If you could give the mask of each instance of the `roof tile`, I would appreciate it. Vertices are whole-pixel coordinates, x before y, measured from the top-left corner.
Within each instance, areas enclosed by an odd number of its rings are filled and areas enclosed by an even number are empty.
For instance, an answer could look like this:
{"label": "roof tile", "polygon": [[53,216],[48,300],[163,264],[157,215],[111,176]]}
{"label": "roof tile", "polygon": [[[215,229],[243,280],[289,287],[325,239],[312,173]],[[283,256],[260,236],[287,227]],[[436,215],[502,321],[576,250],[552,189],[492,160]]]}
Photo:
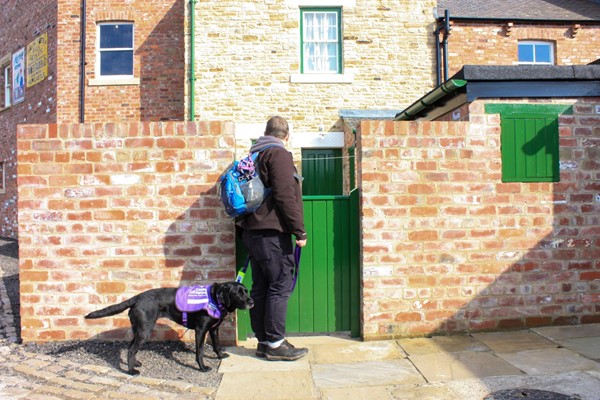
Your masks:
{"label": "roof tile", "polygon": [[477,0],[438,0],[438,16],[443,17],[445,8],[449,10],[450,18],[471,19],[518,20],[540,20],[573,22],[600,21],[600,3],[592,0],[505,0],[501,1]]}

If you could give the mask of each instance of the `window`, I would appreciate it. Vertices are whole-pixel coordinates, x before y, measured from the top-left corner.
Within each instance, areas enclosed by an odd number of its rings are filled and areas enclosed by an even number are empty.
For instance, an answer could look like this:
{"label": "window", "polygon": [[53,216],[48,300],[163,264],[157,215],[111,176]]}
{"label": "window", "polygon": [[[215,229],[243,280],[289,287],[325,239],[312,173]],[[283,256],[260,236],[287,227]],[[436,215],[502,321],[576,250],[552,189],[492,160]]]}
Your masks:
{"label": "window", "polygon": [[0,110],[7,108],[11,106],[11,58],[10,54],[0,59]]}
{"label": "window", "polygon": [[518,58],[519,64],[531,64],[554,65],[554,51],[553,44],[549,42],[531,41],[523,41],[518,43]]}
{"label": "window", "polygon": [[501,146],[502,182],[558,182],[560,178],[559,157],[559,136],[558,115],[563,114],[572,114],[571,106],[565,105],[538,105],[516,104],[486,104],[485,109],[486,113],[499,113],[501,120]]}
{"label": "window", "polygon": [[301,8],[301,73],[306,74],[317,73],[342,74],[341,8]]}
{"label": "window", "polygon": [[98,44],[97,77],[121,78],[129,78],[133,77],[133,23],[104,23],[98,24]]}

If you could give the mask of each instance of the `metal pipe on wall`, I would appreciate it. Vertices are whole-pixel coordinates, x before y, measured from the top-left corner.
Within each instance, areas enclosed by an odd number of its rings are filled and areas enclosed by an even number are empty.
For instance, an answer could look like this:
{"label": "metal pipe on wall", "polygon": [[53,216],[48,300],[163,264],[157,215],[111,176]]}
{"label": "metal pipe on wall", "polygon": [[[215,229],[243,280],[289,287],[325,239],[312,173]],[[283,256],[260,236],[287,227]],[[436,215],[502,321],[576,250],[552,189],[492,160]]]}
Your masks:
{"label": "metal pipe on wall", "polygon": [[450,28],[451,30],[450,23],[449,11],[447,8],[444,13],[444,38],[443,42],[444,50],[443,58],[444,70],[444,83],[449,79],[448,76],[449,73],[448,68],[448,38],[450,34]]}
{"label": "metal pipe on wall", "polygon": [[190,0],[190,41],[189,80],[189,98],[190,96],[189,105],[189,120],[194,122],[195,118],[195,6],[198,0]]}
{"label": "metal pipe on wall", "polygon": [[86,54],[86,15],[87,9],[86,0],[82,0],[81,5],[81,17],[80,40],[81,45],[80,50],[80,97],[79,101],[80,115],[80,123],[85,123],[85,76]]}

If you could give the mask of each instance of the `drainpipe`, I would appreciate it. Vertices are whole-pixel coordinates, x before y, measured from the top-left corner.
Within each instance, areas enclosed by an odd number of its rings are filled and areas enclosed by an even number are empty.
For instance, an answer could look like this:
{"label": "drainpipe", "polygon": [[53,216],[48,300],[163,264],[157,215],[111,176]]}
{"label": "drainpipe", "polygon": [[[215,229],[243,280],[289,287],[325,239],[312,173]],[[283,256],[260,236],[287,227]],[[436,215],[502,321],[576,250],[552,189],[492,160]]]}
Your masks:
{"label": "drainpipe", "polygon": [[190,70],[189,77],[189,98],[190,96],[189,105],[190,108],[189,113],[189,120],[194,122],[195,118],[195,51],[195,7],[198,0],[189,0],[190,8],[190,23],[191,27],[190,32],[190,55],[189,66]]}
{"label": "drainpipe", "polygon": [[82,0],[81,5],[81,17],[80,40],[81,45],[80,50],[80,97],[79,101],[80,115],[80,123],[85,123],[85,76],[86,54],[86,0]]}
{"label": "drainpipe", "polygon": [[450,34],[450,28],[449,11],[447,8],[444,13],[444,25],[443,44],[444,50],[443,54],[444,74],[444,82],[448,80],[448,38]]}
{"label": "drainpipe", "polygon": [[440,85],[441,85],[442,81],[441,68],[440,62],[441,64],[441,52],[440,37],[441,27],[438,23],[434,32],[435,39],[436,43],[436,72],[437,76],[436,83],[436,87]]}

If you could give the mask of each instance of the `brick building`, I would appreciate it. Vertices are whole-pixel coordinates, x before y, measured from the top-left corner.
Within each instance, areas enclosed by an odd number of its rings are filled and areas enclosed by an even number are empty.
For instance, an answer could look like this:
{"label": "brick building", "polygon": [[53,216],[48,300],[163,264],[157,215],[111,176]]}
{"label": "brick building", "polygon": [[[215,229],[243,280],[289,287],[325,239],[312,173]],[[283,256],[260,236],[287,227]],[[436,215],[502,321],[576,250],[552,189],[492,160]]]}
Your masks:
{"label": "brick building", "polygon": [[[469,99],[469,91],[479,86],[465,75],[421,97],[435,86],[436,54],[434,2],[397,1],[387,4],[349,0],[318,1],[288,0],[279,2],[191,2],[182,24],[189,20],[192,86],[181,84],[186,95],[180,113],[204,122],[156,122],[154,118],[80,124],[70,119],[46,126],[24,125],[18,128],[19,195],[22,337],[27,341],[125,337],[129,325],[125,315],[90,322],[82,319],[87,312],[152,287],[181,285],[190,281],[232,280],[235,274],[235,233],[216,196],[215,183],[223,168],[259,134],[267,117],[278,112],[291,120],[294,152],[301,157],[305,181],[345,181],[341,188],[326,185],[326,193],[306,200],[315,210],[332,189],[340,191],[329,201],[350,198],[343,207],[355,207],[348,192],[356,181],[361,195],[353,214],[361,219],[355,226],[330,202],[334,217],[310,219],[310,245],[303,250],[303,268],[297,292],[308,305],[292,300],[299,326],[290,331],[311,332],[350,330],[368,339],[554,324],[597,322],[598,287],[597,124],[598,94],[573,91],[541,100],[527,92],[509,102],[553,105],[560,137],[559,182],[503,182],[501,140],[503,110],[486,103],[508,103],[497,95],[481,100]],[[460,40],[457,19],[448,43],[449,71],[459,71],[475,52],[470,45],[459,51],[461,40],[470,41],[488,25],[535,24],[535,30],[522,30],[523,56],[535,55],[545,30],[522,13],[512,22],[491,17]],[[597,39],[597,25],[580,21],[576,35],[554,36],[553,53],[541,42],[540,55],[552,54],[559,71],[588,58],[567,49]],[[309,171],[307,157],[322,157],[343,159],[341,173],[328,176]],[[508,41],[503,61],[519,64],[519,41],[495,27],[498,40]],[[156,331],[157,338],[178,338],[184,331],[168,322]],[[228,343],[240,329],[241,320],[226,324],[224,338]],[[312,304],[333,310],[331,316],[313,318]],[[371,120],[357,124],[361,109],[386,121]],[[562,83],[561,75],[543,76],[542,86]],[[391,121],[400,109],[418,121]],[[579,79],[597,89],[597,72]],[[323,41],[315,40],[316,33],[337,44],[325,52]],[[559,22],[563,33],[572,28],[573,15]],[[564,2],[562,9],[573,11],[573,4],[589,6],[594,2]],[[329,268],[333,264],[323,279],[316,279],[318,270]],[[501,87],[501,78],[480,82]],[[579,10],[575,19],[594,14]],[[325,303],[313,294],[328,293]],[[351,309],[338,311],[338,300]],[[348,231],[359,241],[345,240]]]}
{"label": "brick building", "polygon": [[[6,1],[0,2],[0,69],[2,79],[2,88],[0,108],[0,161],[2,168],[2,184],[0,190],[0,236],[17,239],[17,191],[16,138],[17,124],[45,124],[69,122],[140,121],[181,120],[184,116],[183,92],[184,80],[184,0],[161,1],[120,1],[16,2]],[[111,63],[122,65],[121,70],[109,68]],[[102,30],[104,40],[99,39]],[[86,64],[82,70],[82,59]]]}
{"label": "brick building", "polygon": [[[465,65],[583,65],[588,64],[600,58],[600,3],[588,0],[556,1],[529,0],[525,1],[509,0],[503,2],[501,8],[497,3],[477,0],[439,0],[437,7],[440,46],[439,69],[446,79],[458,72]],[[446,30],[445,25],[449,25],[450,30]],[[448,20],[446,24],[446,12]]]}
{"label": "brick building", "polygon": [[363,308],[372,312],[364,318],[364,337],[392,337],[437,332],[510,329],[548,325],[599,323],[600,279],[598,258],[600,254],[600,213],[598,146],[600,142],[600,66],[591,65],[578,67],[556,66],[466,66],[453,77],[454,84],[430,92],[397,116],[397,122],[363,123],[360,128],[361,154],[372,154],[370,163],[359,163],[359,175],[372,190],[363,192]]}

